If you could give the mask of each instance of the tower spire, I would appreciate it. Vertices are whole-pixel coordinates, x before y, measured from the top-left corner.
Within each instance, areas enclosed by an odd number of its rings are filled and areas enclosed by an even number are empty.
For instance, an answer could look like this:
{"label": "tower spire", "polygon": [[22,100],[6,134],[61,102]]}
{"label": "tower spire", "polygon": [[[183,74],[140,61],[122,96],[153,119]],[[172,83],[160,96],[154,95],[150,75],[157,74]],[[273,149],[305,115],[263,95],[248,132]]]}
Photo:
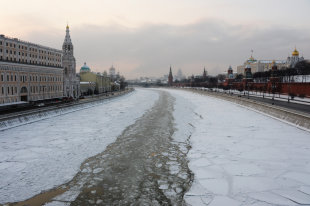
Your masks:
{"label": "tower spire", "polygon": [[71,40],[69,27],[67,23],[66,29],[66,33],[65,38],[63,43],[63,47],[62,47],[64,55],[68,54],[73,56],[73,45]]}
{"label": "tower spire", "polygon": [[67,97],[77,98],[80,94],[79,93],[79,81],[76,77],[76,62],[73,53],[73,45],[71,41],[69,29],[69,25],[67,23],[66,29],[66,33],[62,48],[63,54],[62,58],[63,70],[63,79],[64,85],[63,83],[64,92],[64,96]]}
{"label": "tower spire", "polygon": [[172,71],[171,66],[170,64],[170,69],[168,79],[168,85],[171,86],[172,86],[173,80]]}
{"label": "tower spire", "polygon": [[69,43],[71,43],[71,40],[69,28],[68,24],[67,23],[66,30],[66,34],[64,42]]}

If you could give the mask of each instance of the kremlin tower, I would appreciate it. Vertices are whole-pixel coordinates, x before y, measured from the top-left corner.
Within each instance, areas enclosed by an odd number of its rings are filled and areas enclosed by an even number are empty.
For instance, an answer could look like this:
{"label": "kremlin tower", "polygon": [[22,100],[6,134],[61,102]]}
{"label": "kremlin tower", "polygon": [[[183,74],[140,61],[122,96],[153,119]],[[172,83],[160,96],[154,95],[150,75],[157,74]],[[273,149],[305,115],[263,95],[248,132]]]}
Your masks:
{"label": "kremlin tower", "polygon": [[207,73],[205,69],[205,67],[203,73],[202,79],[203,77],[203,81],[206,81],[207,79]]}
{"label": "kremlin tower", "polygon": [[173,79],[171,67],[170,65],[170,70],[168,78],[168,85],[171,86],[172,86],[173,82]]}

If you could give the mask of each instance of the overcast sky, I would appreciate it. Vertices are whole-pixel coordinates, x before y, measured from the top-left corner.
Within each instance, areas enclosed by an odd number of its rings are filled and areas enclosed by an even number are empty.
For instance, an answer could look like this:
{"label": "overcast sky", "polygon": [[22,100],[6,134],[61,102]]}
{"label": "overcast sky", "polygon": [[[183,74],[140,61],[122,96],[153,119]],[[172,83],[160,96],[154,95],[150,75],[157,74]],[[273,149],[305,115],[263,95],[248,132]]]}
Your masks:
{"label": "overcast sky", "polygon": [[162,76],[167,73],[171,64],[174,74],[180,67],[185,75],[201,74],[205,66],[210,75],[221,73],[231,65],[235,69],[249,57],[253,48],[255,59],[285,59],[293,50],[295,46],[306,59],[310,59],[310,0],[304,0],[178,0],[26,0],[0,0],[1,9],[0,16],[0,33],[32,42],[60,49],[65,35],[65,27],[68,21],[70,27],[71,37],[73,42],[78,72],[84,61],[95,71],[103,72],[113,65],[128,79],[144,76]]}

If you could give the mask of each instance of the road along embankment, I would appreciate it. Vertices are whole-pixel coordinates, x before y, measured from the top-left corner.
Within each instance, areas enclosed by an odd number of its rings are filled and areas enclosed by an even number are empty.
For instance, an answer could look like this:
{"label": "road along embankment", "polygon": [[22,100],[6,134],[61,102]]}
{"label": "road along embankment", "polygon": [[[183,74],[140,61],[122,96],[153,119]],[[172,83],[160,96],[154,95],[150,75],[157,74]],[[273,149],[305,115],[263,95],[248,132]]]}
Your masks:
{"label": "road along embankment", "polygon": [[113,99],[117,97],[122,96],[131,92],[135,89],[130,89],[124,91],[116,92],[112,95],[106,96],[96,96],[92,98],[84,99],[74,102],[58,105],[40,108],[17,113],[1,115],[0,118],[0,131],[25,124],[37,121],[51,117],[60,115],[76,111],[94,106],[108,100]]}
{"label": "road along embankment", "polygon": [[245,97],[238,97],[223,93],[219,93],[206,90],[198,89],[186,89],[186,90],[205,95],[229,101],[243,106],[265,114],[269,116],[280,120],[306,130],[310,130],[310,115],[306,113],[304,113],[290,109],[285,108],[275,105],[265,103],[256,101],[254,100],[248,99]]}

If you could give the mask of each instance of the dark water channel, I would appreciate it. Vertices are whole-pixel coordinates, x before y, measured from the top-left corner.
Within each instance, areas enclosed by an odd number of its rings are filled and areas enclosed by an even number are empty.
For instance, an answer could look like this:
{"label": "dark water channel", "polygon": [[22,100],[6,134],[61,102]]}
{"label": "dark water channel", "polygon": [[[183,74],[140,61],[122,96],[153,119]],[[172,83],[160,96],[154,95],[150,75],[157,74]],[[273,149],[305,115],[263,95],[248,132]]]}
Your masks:
{"label": "dark water channel", "polygon": [[79,187],[81,192],[70,205],[176,205],[181,205],[185,204],[183,200],[184,193],[189,189],[193,177],[188,167],[188,162],[186,157],[189,147],[186,143],[180,143],[172,141],[172,136],[174,132],[173,111],[174,98],[167,93],[160,91],[159,99],[154,106],[132,125],[125,129],[115,142],[108,146],[105,151],[97,155],[86,160],[81,166],[81,170],[67,186],[69,188]]}

